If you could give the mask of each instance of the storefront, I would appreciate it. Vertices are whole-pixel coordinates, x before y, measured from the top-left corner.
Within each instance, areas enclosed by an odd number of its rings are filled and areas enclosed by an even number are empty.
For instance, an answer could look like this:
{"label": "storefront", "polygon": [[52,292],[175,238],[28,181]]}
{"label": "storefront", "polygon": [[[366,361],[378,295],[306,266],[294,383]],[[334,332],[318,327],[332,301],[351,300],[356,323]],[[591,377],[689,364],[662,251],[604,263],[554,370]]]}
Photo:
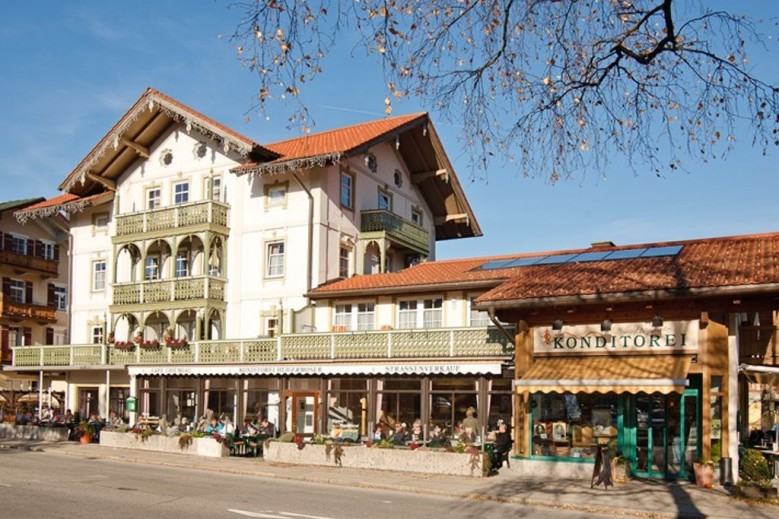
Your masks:
{"label": "storefront", "polygon": [[165,416],[169,423],[178,416],[194,423],[209,410],[220,416],[225,415],[238,424],[245,418],[267,418],[276,425],[279,432],[292,432],[306,436],[328,434],[337,423],[342,436],[356,439],[368,436],[377,423],[386,427],[399,421],[410,426],[417,419],[424,425],[423,435],[427,436],[432,427],[439,426],[450,436],[454,435],[459,421],[463,420],[469,407],[475,408],[484,433],[497,428],[498,420],[510,421],[513,414],[513,371],[505,369],[502,361],[454,361],[415,363],[291,364],[279,365],[167,366],[133,366],[128,368],[141,415]]}
{"label": "storefront", "polygon": [[692,477],[694,461],[727,456],[728,434],[726,406],[728,369],[727,330],[723,325],[695,320],[662,322],[657,318],[654,322],[636,322],[565,325],[559,322],[549,326],[537,326],[522,334],[518,349],[517,376],[514,385],[519,403],[518,452],[525,460],[557,465],[550,471],[580,475],[589,471],[599,448],[626,460],[632,474],[643,477],[674,479]]}

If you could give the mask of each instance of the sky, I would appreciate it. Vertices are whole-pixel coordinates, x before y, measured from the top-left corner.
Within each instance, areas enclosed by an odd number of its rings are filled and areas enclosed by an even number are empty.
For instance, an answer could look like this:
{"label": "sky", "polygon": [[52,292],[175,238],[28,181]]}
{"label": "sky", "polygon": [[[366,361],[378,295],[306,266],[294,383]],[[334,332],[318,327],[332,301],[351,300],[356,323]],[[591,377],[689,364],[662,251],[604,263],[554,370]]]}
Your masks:
{"label": "sky", "polygon": [[[228,41],[239,20],[239,13],[227,1],[139,0],[128,2],[42,0],[3,4],[0,20],[0,201],[59,195],[58,185],[149,86],[153,87],[260,143],[277,141],[299,135],[287,127],[282,104],[265,119],[251,113],[257,82],[237,61],[234,46]],[[429,111],[482,230],[483,237],[438,242],[437,259],[583,248],[594,242],[611,241],[620,245],[779,231],[779,179],[776,165],[779,148],[764,155],[743,138],[726,158],[706,164],[686,163],[686,170],[657,177],[649,171],[634,173],[616,162],[602,175],[586,173],[580,178],[550,184],[544,178],[528,179],[495,163],[486,177],[470,168],[457,125],[438,122],[435,110],[408,99],[396,105],[393,115]],[[369,60],[356,58],[345,52],[331,57],[308,102],[319,131],[381,118],[386,94],[378,66]],[[736,4],[746,14],[775,21],[779,16],[779,2],[752,0]],[[775,65],[776,39],[772,51],[752,53],[752,60],[770,83],[779,85],[779,71]],[[730,5],[726,0],[708,0],[709,5]]]}

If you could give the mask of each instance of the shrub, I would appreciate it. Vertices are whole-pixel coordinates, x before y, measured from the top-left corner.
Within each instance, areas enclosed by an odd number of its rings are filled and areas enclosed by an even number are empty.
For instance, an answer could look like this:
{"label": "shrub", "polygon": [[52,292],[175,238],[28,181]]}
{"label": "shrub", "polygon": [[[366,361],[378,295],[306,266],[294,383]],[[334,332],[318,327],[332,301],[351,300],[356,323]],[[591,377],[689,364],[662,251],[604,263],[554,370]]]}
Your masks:
{"label": "shrub", "polygon": [[278,440],[280,442],[292,443],[294,441],[295,437],[295,433],[293,432],[286,432],[279,437]]}
{"label": "shrub", "polygon": [[767,461],[763,455],[758,451],[754,449],[746,449],[740,458],[739,465],[739,473],[740,477],[743,481],[758,482],[762,482],[770,480],[770,473]]}

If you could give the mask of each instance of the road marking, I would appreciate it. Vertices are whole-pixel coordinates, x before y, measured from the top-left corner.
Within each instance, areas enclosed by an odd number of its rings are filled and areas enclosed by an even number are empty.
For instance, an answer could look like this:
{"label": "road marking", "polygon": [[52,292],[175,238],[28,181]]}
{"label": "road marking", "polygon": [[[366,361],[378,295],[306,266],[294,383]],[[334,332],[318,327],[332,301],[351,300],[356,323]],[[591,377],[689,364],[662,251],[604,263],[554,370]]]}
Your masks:
{"label": "road marking", "polygon": [[267,519],[285,519],[282,515],[274,515],[247,511],[234,509],[229,509],[226,511],[241,515],[251,517]]}
{"label": "road marking", "polygon": [[296,517],[312,519],[333,519],[333,518],[321,516],[306,515],[302,514],[298,514],[287,512],[279,512],[282,513],[280,514],[285,516]]}
{"label": "road marking", "polygon": [[0,486],[7,487],[11,487],[11,484],[1,483],[0,482]]}

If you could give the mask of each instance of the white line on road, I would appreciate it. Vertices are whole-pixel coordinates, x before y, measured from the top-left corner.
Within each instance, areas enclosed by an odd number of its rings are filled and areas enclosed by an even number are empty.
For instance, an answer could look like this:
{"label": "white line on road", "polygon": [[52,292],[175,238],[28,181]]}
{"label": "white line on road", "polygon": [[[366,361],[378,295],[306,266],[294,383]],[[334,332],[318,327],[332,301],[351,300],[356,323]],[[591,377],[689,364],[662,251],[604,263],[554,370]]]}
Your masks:
{"label": "white line on road", "polygon": [[285,516],[296,517],[312,519],[333,519],[333,518],[321,516],[306,515],[302,514],[298,514],[287,512],[280,512],[280,514]]}
{"label": "white line on road", "polygon": [[248,511],[233,509],[229,509],[226,511],[241,515],[251,517],[267,519],[286,519],[280,515],[273,515],[265,513],[252,512]]}

